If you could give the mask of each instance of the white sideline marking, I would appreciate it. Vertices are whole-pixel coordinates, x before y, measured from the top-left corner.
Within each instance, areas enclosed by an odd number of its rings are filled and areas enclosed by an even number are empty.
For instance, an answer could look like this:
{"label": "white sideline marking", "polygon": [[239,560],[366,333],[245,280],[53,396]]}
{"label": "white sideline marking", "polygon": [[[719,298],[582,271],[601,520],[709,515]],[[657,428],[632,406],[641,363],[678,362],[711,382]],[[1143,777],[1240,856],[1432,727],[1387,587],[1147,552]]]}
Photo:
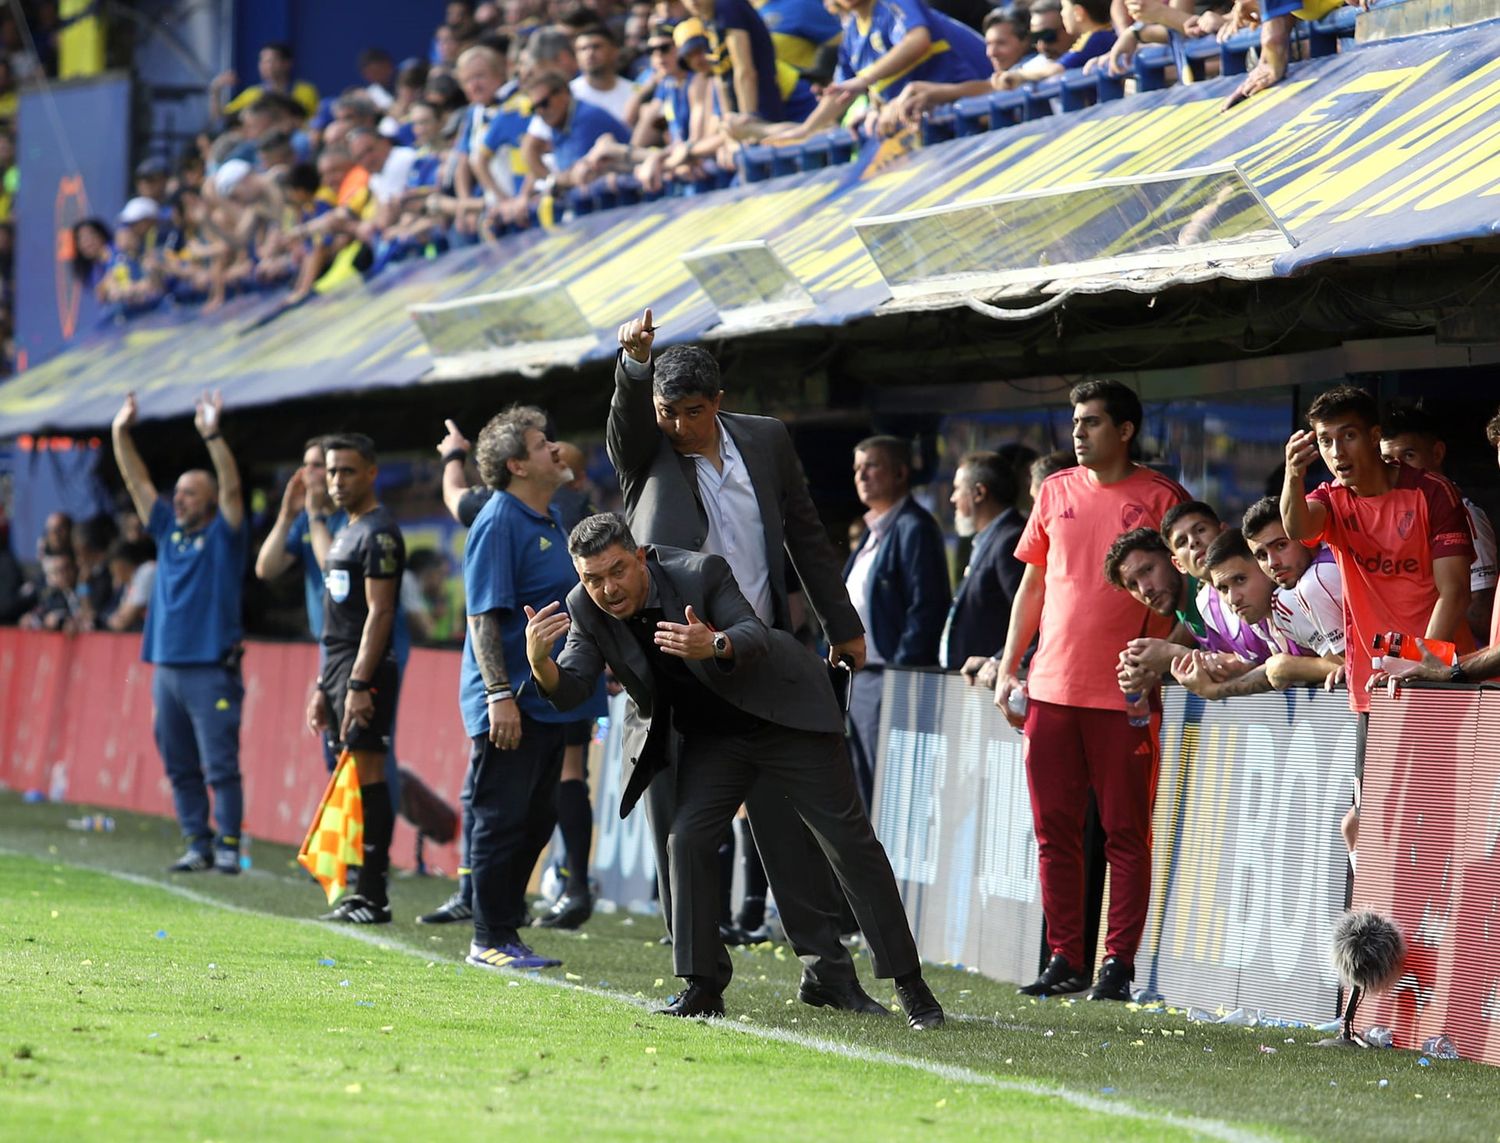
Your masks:
{"label": "white sideline marking", "polygon": [[[1270,1137],[1220,1121],[1140,1108],[1129,1103],[1035,1082],[1005,1079],[963,1067],[845,1043],[803,1033],[726,1019],[703,1021],[709,1027],[791,1045],[847,1059],[920,1071],[951,1082],[1056,1099],[1086,1111],[1140,1121],[1166,1124],[1230,1143],[1269,1143]],[[195,903],[234,913],[315,927],[319,931],[429,962],[439,960],[471,967],[463,960],[391,940],[356,927],[267,913],[224,901],[179,885],[136,874],[89,865],[66,863],[78,868],[167,893]],[[498,973],[524,983],[581,992],[647,1011],[655,1004],[623,992],[598,988],[544,976],[510,972]],[[1020,1026],[1000,1024],[980,1016],[962,1016],[957,1019],[993,1024],[1008,1030],[1027,1030]],[[0,846],[0,855],[43,860],[34,855]]]}

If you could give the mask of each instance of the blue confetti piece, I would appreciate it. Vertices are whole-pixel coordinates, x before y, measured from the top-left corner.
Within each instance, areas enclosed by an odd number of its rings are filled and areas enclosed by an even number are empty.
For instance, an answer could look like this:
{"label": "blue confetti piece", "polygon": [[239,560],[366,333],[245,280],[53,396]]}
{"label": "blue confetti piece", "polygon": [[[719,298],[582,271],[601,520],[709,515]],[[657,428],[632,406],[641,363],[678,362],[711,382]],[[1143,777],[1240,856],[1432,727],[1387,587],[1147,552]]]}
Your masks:
{"label": "blue confetti piece", "polygon": [[160,929],[155,932],[154,935],[156,939],[165,939],[168,935],[166,931]]}
{"label": "blue confetti piece", "polygon": [[160,1033],[154,1032],[149,1034],[147,1038],[153,1039],[158,1037]]}
{"label": "blue confetti piece", "polygon": [[1424,1056],[1418,1059],[1418,1065],[1422,1067],[1430,1067],[1432,1062],[1429,1058]]}
{"label": "blue confetti piece", "polygon": [[1111,1095],[1116,1093],[1116,1087],[1102,1087],[1100,1090],[1101,1094]]}
{"label": "blue confetti piece", "polygon": [[610,983],[605,980],[600,980],[597,986],[601,988],[610,988]]}
{"label": "blue confetti piece", "polygon": [[349,987],[351,982],[347,979],[344,979],[339,982],[339,987]]}
{"label": "blue confetti piece", "polygon": [[334,966],[336,963],[334,959],[325,957],[318,960],[318,965],[328,967]]}
{"label": "blue confetti piece", "polygon": [[373,1007],[374,1005],[373,1001],[363,1000],[356,1001],[357,1006],[368,1007]]}

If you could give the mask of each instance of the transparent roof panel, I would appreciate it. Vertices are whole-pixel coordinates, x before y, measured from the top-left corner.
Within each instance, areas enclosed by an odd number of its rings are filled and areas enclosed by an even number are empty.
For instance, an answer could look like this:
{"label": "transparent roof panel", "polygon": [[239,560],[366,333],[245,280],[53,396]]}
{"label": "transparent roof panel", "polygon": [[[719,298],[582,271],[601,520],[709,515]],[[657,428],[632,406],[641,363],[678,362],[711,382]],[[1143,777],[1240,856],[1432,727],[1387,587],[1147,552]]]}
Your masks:
{"label": "transparent roof panel", "polygon": [[595,333],[566,288],[555,280],[524,288],[412,307],[410,312],[436,358],[533,344],[570,341],[581,338],[594,339]]}
{"label": "transparent roof panel", "polygon": [[1238,167],[1227,164],[1134,178],[1120,178],[1009,195],[916,212],[855,220],[855,229],[895,296],[1046,281],[1101,272],[1159,268],[1285,252],[1294,243]]}
{"label": "transparent roof panel", "polygon": [[717,310],[725,324],[738,324],[765,316],[811,308],[813,299],[766,241],[749,241],[693,251],[681,256],[682,261]]}

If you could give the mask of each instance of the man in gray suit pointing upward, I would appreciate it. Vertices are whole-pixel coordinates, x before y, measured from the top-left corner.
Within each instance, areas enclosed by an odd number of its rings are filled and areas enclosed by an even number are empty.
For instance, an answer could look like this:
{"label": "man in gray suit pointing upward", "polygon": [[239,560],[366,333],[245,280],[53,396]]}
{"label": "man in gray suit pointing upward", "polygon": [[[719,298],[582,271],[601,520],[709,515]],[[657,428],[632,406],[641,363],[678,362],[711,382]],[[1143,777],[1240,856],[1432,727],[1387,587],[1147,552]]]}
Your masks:
{"label": "man in gray suit pointing upward", "polygon": [[[723,1016],[724,1008],[719,966],[717,845],[739,806],[757,789],[785,801],[816,836],[852,905],[870,948],[876,977],[895,978],[897,996],[914,1030],[941,1027],[944,1013],[925,982],[892,869],[862,807],[844,739],[841,712],[825,667],[787,632],[766,628],[737,586],[728,564],[716,555],[638,545],[620,516],[601,513],[582,520],[569,537],[569,552],[582,582],[568,594],[566,613],[558,602],[527,611],[527,655],[536,687],[561,711],[583,702],[606,664],[629,693],[639,715],[623,744],[627,768],[622,817],[645,789],[673,781],[678,802],[670,828],[668,871],[672,897],[674,971],[688,986],[660,1012],[678,1016]],[[666,740],[669,728],[681,737],[674,771],[667,772]],[[551,650],[565,633],[568,639],[556,663]]]}
{"label": "man in gray suit pointing upward", "polygon": [[[712,356],[699,346],[674,346],[651,362],[654,331],[650,309],[618,329],[621,347],[606,434],[607,449],[619,476],[628,522],[639,542],[719,555],[728,563],[739,588],[766,626],[790,632],[784,554],[789,557],[831,645],[831,659],[846,658],[857,668],[865,661],[864,628],[848,597],[839,560],[818,517],[785,425],[773,418],[722,412],[719,370]],[[786,798],[752,790],[746,803],[752,831],[789,938],[805,967],[799,998],[812,1005],[867,1012],[884,1010],[860,989],[848,951],[839,940],[840,906],[837,887],[824,859]],[[664,916],[672,915],[667,869],[667,830],[676,813],[676,785],[664,780],[651,785],[645,800],[655,842]],[[727,953],[719,950],[720,985],[727,985],[733,970]]]}

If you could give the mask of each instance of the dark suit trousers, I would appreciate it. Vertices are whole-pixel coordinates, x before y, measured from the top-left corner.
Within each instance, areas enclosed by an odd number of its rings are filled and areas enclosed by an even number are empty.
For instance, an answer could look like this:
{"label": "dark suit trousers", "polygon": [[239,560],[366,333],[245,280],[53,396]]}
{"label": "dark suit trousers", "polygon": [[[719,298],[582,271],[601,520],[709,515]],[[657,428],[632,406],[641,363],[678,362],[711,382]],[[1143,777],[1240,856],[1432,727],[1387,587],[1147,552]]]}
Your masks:
{"label": "dark suit trousers", "polygon": [[[842,944],[838,889],[826,859],[784,793],[767,785],[754,785],[742,800],[746,806],[752,832],[789,941],[802,963],[805,977],[827,985],[856,980],[856,972],[849,950]],[[681,800],[681,766],[671,765],[654,779],[642,797],[654,840],[660,904],[674,947],[688,936],[674,925],[673,892],[670,877],[669,839]],[[713,915],[714,968],[705,975],[713,976],[722,992],[732,980],[732,962],[717,933],[717,894]],[[680,760],[683,740],[672,733],[673,754]]]}
{"label": "dark suit trousers", "polygon": [[[775,804],[792,809],[816,839],[843,888],[868,943],[877,977],[890,978],[919,968],[917,951],[887,855],[876,837],[858,794],[844,739],[840,735],[809,733],[768,724],[747,735],[732,737],[693,736],[683,739],[677,765],[679,805],[668,842],[676,975],[715,978],[723,945],[718,936],[718,845],[742,801],[749,805],[751,823],[774,891],[778,886],[770,855],[778,849],[756,818],[757,805]],[[823,863],[804,859],[800,869],[786,872],[794,884]]]}
{"label": "dark suit trousers", "polygon": [[874,810],[871,806],[884,682],[883,668],[867,668],[855,672],[852,679],[848,712],[849,738],[849,750],[860,792],[867,810]]}
{"label": "dark suit trousers", "polygon": [[471,739],[472,823],[468,844],[471,871],[476,943],[488,947],[518,941],[518,930],[529,923],[525,892],[533,870],[556,825],[556,794],[563,758],[565,724],[540,722],[522,714],[522,741],[516,749],[498,750],[485,735]]}

